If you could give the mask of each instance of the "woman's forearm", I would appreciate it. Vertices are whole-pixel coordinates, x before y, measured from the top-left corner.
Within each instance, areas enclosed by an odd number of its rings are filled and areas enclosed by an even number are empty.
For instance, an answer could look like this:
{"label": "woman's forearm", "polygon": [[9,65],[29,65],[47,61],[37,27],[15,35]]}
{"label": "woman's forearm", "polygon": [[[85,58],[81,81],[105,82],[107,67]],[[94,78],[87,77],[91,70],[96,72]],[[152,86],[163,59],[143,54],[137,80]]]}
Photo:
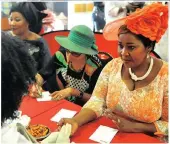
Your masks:
{"label": "woman's forearm", "polygon": [[156,132],[156,128],[154,124],[153,123],[147,124],[149,123],[140,123],[138,122],[134,124],[134,132],[138,132],[149,133],[155,133]]}
{"label": "woman's forearm", "polygon": [[[73,88],[71,88],[70,91],[71,95],[78,97],[79,97],[81,92],[77,89]],[[91,95],[92,94],[84,93],[83,94],[81,100],[84,102],[86,102],[90,99]]]}
{"label": "woman's forearm", "polygon": [[94,111],[90,109],[85,108],[83,109],[73,118],[78,124],[80,126],[86,123],[88,123],[88,122],[93,120],[97,118],[97,116]]}

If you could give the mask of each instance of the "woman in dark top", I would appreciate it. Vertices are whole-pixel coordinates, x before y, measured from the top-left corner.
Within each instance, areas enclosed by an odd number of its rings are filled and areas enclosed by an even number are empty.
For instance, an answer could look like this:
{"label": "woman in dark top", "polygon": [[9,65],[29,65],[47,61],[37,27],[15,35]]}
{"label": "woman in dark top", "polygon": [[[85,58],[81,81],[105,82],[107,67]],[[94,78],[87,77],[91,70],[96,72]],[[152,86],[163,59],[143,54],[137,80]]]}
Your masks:
{"label": "woman in dark top", "polygon": [[83,25],[79,25],[72,28],[70,32],[68,37],[56,37],[56,41],[62,46],[59,51],[56,52],[49,62],[47,66],[40,71],[36,78],[39,85],[43,85],[44,89],[54,93],[50,95],[54,98],[52,99],[58,100],[66,98],[68,100],[76,103],[82,105],[89,99],[93,90],[98,77],[103,66],[101,61],[97,55],[98,52],[97,47],[95,44],[95,40],[94,35],[90,28]]}
{"label": "woman in dark top", "polygon": [[17,4],[11,8],[10,12],[9,23],[11,28],[11,32],[10,33],[14,36],[16,36],[23,40],[27,43],[29,44],[29,52],[34,58],[36,62],[36,67],[38,71],[45,65],[46,65],[50,58],[51,58],[49,50],[47,44],[43,38],[30,30],[31,26],[32,27],[41,21],[46,15],[37,10],[33,4],[28,2],[22,2]]}

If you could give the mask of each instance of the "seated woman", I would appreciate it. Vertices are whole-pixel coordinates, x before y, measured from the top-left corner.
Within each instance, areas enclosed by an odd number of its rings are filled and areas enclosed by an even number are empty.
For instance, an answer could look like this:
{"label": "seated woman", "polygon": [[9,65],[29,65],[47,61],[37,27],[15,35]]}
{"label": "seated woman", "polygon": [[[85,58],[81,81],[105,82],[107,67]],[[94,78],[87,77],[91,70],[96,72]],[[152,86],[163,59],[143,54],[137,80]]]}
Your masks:
{"label": "seated woman", "polygon": [[42,13],[36,9],[34,5],[32,3],[28,2],[20,2],[13,6],[10,11],[9,22],[10,28],[11,26],[11,31],[10,33],[14,36],[16,36],[23,40],[30,45],[29,48],[29,52],[34,58],[36,62],[36,67],[38,71],[45,65],[46,65],[49,60],[51,57],[47,44],[43,38],[37,34],[29,30],[34,26],[36,26],[45,16],[46,18],[46,14]]}
{"label": "seated woman", "polygon": [[[2,143],[29,143],[29,141],[34,142],[35,144],[36,140],[28,134],[27,136],[26,131],[23,126],[19,125],[12,125],[11,127],[11,124],[6,122],[10,119],[12,124],[12,120],[16,118],[16,115],[14,115],[15,111],[18,110],[23,95],[28,92],[28,86],[35,80],[35,76],[36,72],[37,72],[33,66],[35,62],[29,54],[28,52],[27,45],[21,40],[11,36],[3,32],[1,32],[1,42],[2,40],[1,49],[1,53],[2,75],[1,84],[2,88],[1,99],[1,127],[2,125],[1,130],[2,133],[1,137]],[[18,127],[20,129],[22,126],[22,131],[18,131]],[[26,134],[24,137],[24,133]]]}
{"label": "seated woman", "polygon": [[[16,123],[15,118],[17,118],[16,112],[18,109],[22,100],[24,94],[29,93],[28,88],[28,87],[34,83],[35,79],[35,75],[37,72],[35,68],[33,66],[35,62],[33,58],[29,55],[28,50],[28,45],[27,45],[21,40],[17,38],[3,32],[1,32],[2,39],[1,52],[2,75],[1,84],[2,88],[1,99],[1,142],[4,144],[26,144],[39,143],[34,139],[36,138],[32,137],[21,123]],[[52,132],[47,138],[40,142],[43,144],[50,143],[68,143],[69,141],[69,134],[70,136],[69,129],[71,133],[71,128],[68,124],[67,127],[63,127],[61,132]],[[62,136],[64,135],[65,137]]]}
{"label": "seated woman", "polygon": [[84,106],[80,112],[73,119],[62,119],[59,125],[62,125],[66,123],[72,124],[72,134],[74,134],[78,128],[80,126],[99,117],[104,113],[108,117],[113,120],[119,130],[125,132],[138,133],[149,133],[161,136],[168,136],[168,64],[163,60],[150,56],[150,52],[154,49],[155,42],[159,41],[166,30],[168,26],[168,7],[157,3],[144,7],[144,8],[133,13],[129,16],[106,25],[104,32],[105,39],[111,40],[115,39],[115,29],[119,30],[118,31],[119,53],[120,57],[113,60],[107,64],[101,73],[97,82],[95,88],[89,101]]}
{"label": "seated woman", "polygon": [[83,105],[90,97],[102,68],[103,68],[101,61],[97,55],[98,51],[93,32],[87,26],[79,25],[72,28],[70,32],[68,37],[58,36],[56,37],[56,41],[62,46],[59,51],[56,52],[46,67],[42,69],[36,77],[38,85],[43,85],[43,89],[53,92],[52,95],[53,99],[58,100],[66,98],[70,101]]}

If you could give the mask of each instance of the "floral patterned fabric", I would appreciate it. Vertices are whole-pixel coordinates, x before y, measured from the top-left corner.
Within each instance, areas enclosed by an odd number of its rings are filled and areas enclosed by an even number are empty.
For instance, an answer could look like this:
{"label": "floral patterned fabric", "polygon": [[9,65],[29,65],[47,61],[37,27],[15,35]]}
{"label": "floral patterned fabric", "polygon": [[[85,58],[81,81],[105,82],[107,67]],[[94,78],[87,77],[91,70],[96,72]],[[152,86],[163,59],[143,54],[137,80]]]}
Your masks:
{"label": "floral patterned fabric", "polygon": [[163,65],[158,74],[152,82],[146,86],[142,87],[143,88],[138,88],[132,91],[129,90],[124,82],[123,82],[121,77],[122,61],[120,58],[116,58],[107,64],[101,73],[98,80],[92,95],[91,99],[85,104],[83,108],[90,108],[95,112],[98,117],[102,114],[105,107],[112,109],[114,112],[118,112],[123,115],[142,122],[150,123],[154,123],[156,127],[157,131],[155,134],[160,135],[167,135],[168,133],[168,77],[168,67],[167,63],[163,61]]}

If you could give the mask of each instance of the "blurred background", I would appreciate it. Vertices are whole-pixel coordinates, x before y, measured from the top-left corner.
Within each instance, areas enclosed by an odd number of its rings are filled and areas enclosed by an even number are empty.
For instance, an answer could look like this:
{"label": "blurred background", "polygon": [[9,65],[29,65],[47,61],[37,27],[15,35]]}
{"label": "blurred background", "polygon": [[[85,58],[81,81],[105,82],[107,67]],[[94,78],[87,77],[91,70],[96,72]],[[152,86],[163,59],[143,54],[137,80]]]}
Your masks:
{"label": "blurred background", "polygon": [[[82,24],[87,26],[93,30],[95,32],[102,33],[104,26],[111,21],[124,17],[135,11],[138,8],[142,8],[147,5],[153,3],[154,1],[137,2],[121,1],[103,1],[98,2],[94,1],[66,1],[54,2],[50,1],[52,2],[43,2],[47,7],[47,9],[55,15],[55,22],[53,22],[54,29],[47,29],[42,33],[46,33],[51,31],[64,30],[69,30],[76,25],[78,25]],[[8,22],[9,13],[11,6],[16,4],[18,2],[1,2],[1,30],[5,30],[6,31],[10,30],[10,28]],[[155,51],[166,61],[168,61],[168,29],[164,36],[161,40],[156,46]],[[165,5],[169,5],[169,2],[165,1],[159,1]],[[166,48],[161,48],[164,47]]]}

